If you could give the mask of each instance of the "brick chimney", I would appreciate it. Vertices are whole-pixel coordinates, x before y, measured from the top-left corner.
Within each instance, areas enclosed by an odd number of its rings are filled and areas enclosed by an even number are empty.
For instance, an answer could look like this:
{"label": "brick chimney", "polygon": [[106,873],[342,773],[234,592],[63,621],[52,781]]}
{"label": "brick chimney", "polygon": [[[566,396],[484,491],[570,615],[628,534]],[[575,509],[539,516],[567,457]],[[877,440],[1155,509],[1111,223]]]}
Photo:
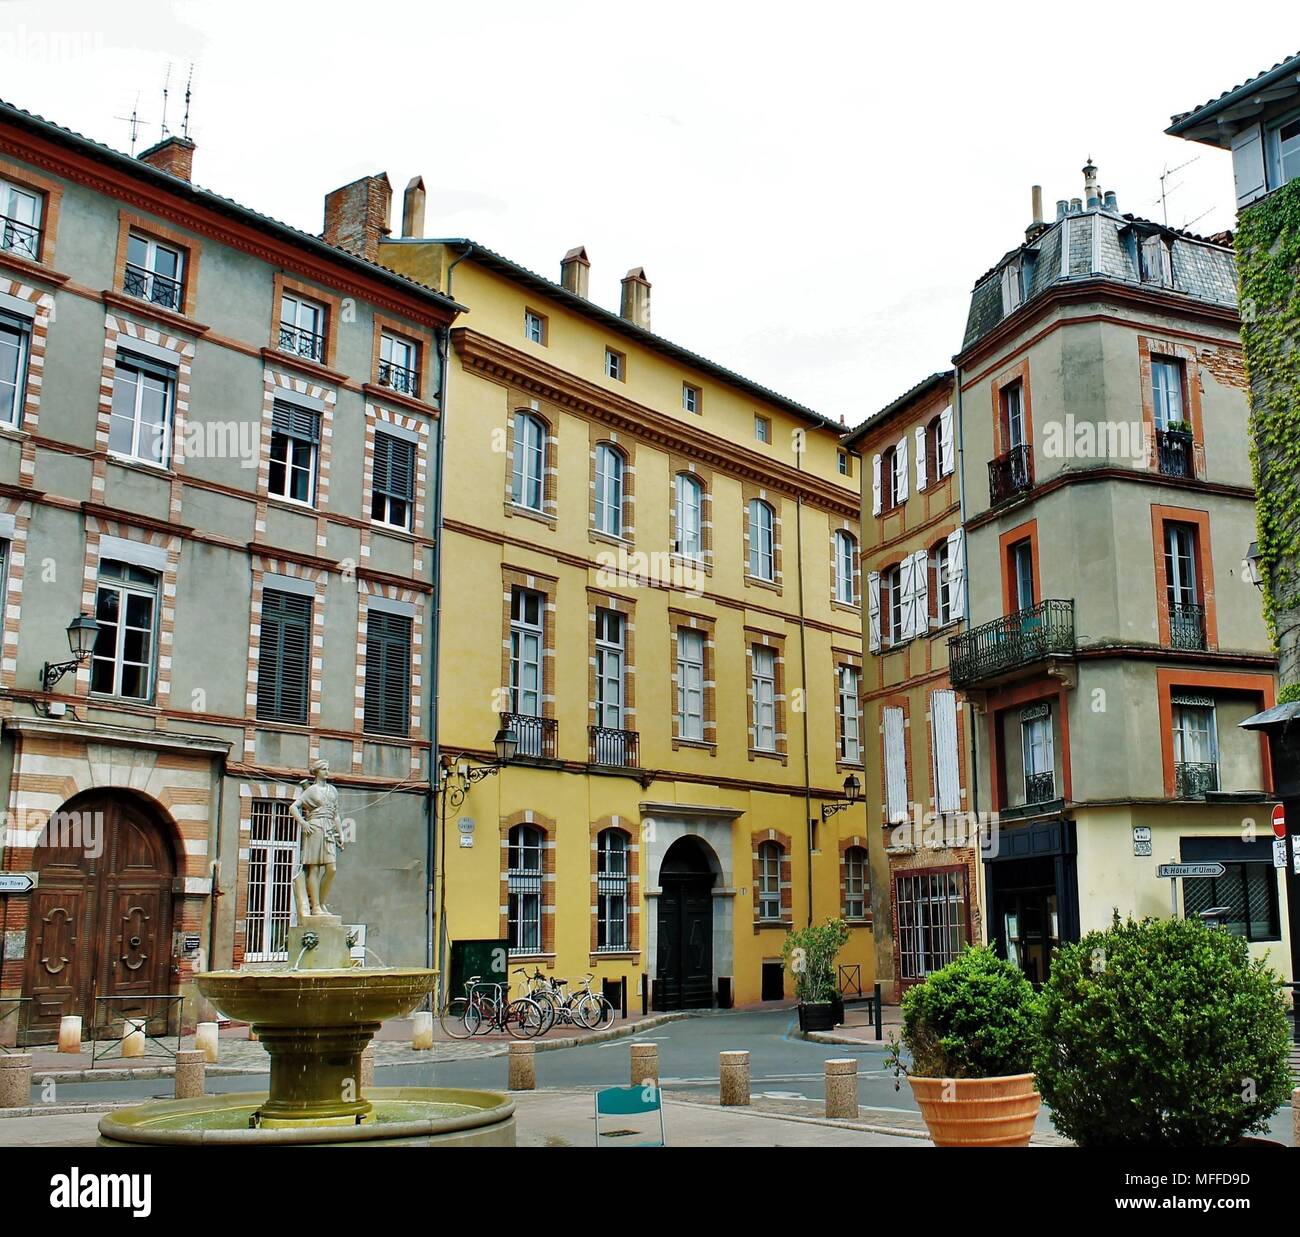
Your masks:
{"label": "brick chimney", "polygon": [[371,261],[376,261],[381,239],[388,235],[392,190],[386,174],[363,177],[328,194],[325,199],[323,239],[328,243],[349,251]]}
{"label": "brick chimney", "polygon": [[141,161],[188,182],[192,180],[192,163],[195,144],[190,138],[173,136],[165,138],[139,155]]}
{"label": "brick chimney", "polygon": [[650,310],[651,285],[647,278],[643,267],[635,267],[621,281],[621,297],[620,314],[623,318],[648,331],[651,323]]}
{"label": "brick chimney", "polygon": [[579,246],[567,251],[561,263],[561,284],[568,291],[584,298],[588,298],[590,263],[584,246]]}
{"label": "brick chimney", "polygon": [[421,176],[415,176],[407,184],[403,198],[402,237],[423,237],[425,230],[425,218],[426,190]]}

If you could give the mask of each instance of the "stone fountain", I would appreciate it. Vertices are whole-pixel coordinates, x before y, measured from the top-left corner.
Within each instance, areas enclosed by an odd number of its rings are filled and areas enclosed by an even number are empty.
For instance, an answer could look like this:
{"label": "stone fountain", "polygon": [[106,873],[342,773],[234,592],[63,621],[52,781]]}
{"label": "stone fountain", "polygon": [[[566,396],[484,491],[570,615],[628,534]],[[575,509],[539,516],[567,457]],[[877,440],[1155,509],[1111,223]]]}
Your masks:
{"label": "stone fountain", "polygon": [[315,762],[290,810],[301,828],[300,868],[293,881],[298,923],[288,930],[288,965],[278,970],[208,972],[195,977],[198,989],[225,1017],[249,1023],[270,1056],[269,1093],[229,1093],[192,1100],[159,1101],[107,1114],[99,1123],[101,1144],[206,1145],[319,1145],[345,1143],[515,1145],[514,1103],[498,1093],[418,1087],[362,1088],[361,1056],[384,1020],[412,1012],[431,989],[436,972],[420,968],[364,968],[353,964],[350,937],[341,917],[330,913],[325,903],[343,841],[339,828],[337,791],[328,783],[328,764]]}

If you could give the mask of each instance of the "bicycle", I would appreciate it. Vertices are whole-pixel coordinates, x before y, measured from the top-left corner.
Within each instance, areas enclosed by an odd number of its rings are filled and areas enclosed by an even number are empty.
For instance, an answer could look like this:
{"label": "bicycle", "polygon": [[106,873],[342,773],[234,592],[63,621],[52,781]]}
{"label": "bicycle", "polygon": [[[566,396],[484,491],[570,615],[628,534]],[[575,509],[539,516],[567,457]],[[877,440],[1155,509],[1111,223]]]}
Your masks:
{"label": "bicycle", "polygon": [[541,1033],[545,1019],[539,1003],[528,997],[509,1000],[507,984],[483,980],[481,976],[473,976],[465,984],[466,996],[452,999],[440,1015],[441,1026],[451,1039],[464,1039],[493,1030],[503,1030],[515,1038],[531,1038]]}
{"label": "bicycle", "polygon": [[612,1004],[603,994],[591,991],[591,984],[595,976],[589,972],[575,996],[579,1017],[588,1029],[601,1029],[612,1025],[615,1016]]}

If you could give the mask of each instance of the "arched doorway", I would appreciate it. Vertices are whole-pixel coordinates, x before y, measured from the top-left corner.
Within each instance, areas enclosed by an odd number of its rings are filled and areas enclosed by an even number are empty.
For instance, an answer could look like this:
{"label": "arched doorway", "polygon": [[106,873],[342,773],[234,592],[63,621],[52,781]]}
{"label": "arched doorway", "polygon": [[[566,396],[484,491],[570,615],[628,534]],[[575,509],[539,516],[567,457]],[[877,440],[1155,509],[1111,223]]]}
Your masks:
{"label": "arched doorway", "polygon": [[708,1007],[713,1005],[713,887],[715,876],[707,846],[696,837],[687,835],[674,842],[665,854],[660,869],[659,880],[656,982],[658,987],[656,1008],[667,1010]]}
{"label": "arched doorway", "polygon": [[28,1031],[34,1042],[53,1035],[63,1014],[80,1014],[89,1028],[93,1022],[95,996],[126,997],[172,993],[172,894],[177,862],[165,823],[140,799],[119,791],[99,790],[74,797],[55,813],[32,859],[40,881],[32,894],[23,993],[32,998]]}

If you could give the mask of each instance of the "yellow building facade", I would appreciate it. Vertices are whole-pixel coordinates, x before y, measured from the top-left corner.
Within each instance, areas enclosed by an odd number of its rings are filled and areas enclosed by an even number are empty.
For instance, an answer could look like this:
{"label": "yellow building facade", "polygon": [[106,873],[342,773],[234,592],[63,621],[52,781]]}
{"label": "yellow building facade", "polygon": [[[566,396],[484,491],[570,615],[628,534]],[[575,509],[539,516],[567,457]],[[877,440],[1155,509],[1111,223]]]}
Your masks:
{"label": "yellow building facade", "polygon": [[445,758],[472,766],[492,758],[494,734],[507,727],[519,742],[509,765],[470,786],[445,828],[445,940],[506,943],[510,967],[576,979],[590,973],[658,1009],[743,1004],[793,996],[779,959],[787,929],[844,914],[852,936],[840,958],[848,991],[874,981],[865,816],[861,801],[824,816],[822,806],[843,802],[848,775],[862,779],[861,632],[857,458],[840,450],[838,424],[666,341],[649,330],[649,285],[639,268],[624,279],[620,314],[588,299],[586,253],[572,250],[555,284],[469,241],[430,240],[414,235],[384,241],[378,260],[467,306],[447,364],[438,745]]}

